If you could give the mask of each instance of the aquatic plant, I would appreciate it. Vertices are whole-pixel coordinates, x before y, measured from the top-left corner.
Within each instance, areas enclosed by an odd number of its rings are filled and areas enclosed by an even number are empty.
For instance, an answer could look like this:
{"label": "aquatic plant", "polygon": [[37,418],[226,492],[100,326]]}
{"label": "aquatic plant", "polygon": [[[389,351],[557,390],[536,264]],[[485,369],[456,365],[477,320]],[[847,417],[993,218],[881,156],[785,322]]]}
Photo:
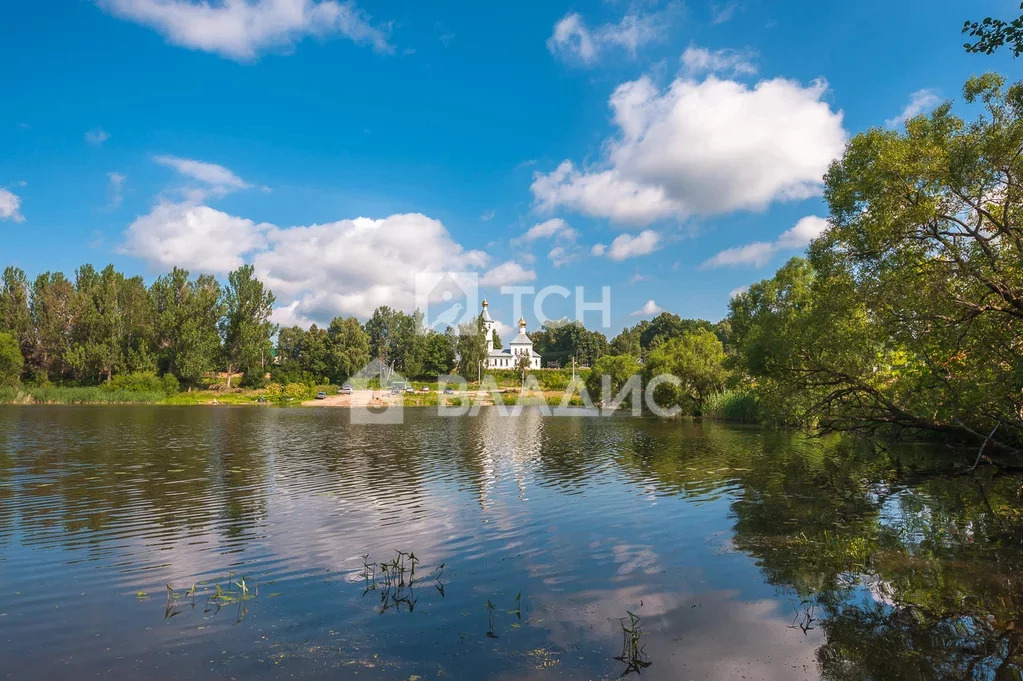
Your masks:
{"label": "aquatic plant", "polygon": [[627,610],[627,618],[620,619],[623,637],[623,647],[621,655],[613,658],[626,664],[626,669],[621,673],[622,677],[632,673],[640,673],[652,664],[645,653],[645,644],[641,642],[641,638],[645,635],[640,625],[640,617]]}
{"label": "aquatic plant", "polygon": [[[401,610],[403,606],[409,612],[413,612],[419,597],[414,588],[424,580],[417,576],[417,567],[420,562],[413,552],[406,552],[395,550],[396,556],[389,562],[370,562],[368,553],[363,556],[363,577],[365,584],[363,596],[372,591],[380,592],[380,614],[392,609]],[[440,579],[446,564],[442,563],[427,573],[427,578],[432,580],[441,597],[445,596],[444,586]],[[422,576],[422,568],[418,571]]]}

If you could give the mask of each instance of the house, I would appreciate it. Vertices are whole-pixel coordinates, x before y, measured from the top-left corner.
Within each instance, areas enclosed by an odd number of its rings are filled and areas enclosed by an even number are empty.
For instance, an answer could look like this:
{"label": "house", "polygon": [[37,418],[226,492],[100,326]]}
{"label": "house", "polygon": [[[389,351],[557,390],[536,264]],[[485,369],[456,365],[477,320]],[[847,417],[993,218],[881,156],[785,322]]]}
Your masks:
{"label": "house", "polygon": [[518,333],[505,349],[495,349],[493,340],[496,321],[490,316],[487,299],[482,301],[482,315],[485,331],[487,354],[487,368],[496,369],[517,369],[520,356],[526,356],[530,357],[530,369],[541,369],[541,355],[534,351],[532,342],[526,333],[526,323],[523,317],[518,322]]}

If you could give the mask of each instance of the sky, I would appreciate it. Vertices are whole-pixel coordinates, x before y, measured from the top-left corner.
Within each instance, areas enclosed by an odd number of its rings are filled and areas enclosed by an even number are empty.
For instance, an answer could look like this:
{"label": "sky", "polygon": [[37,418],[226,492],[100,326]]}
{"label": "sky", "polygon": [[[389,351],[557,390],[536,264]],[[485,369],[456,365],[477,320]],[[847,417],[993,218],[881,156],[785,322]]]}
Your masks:
{"label": "sky", "polygon": [[[732,0],[478,3],[293,0],[68,0],[8,3],[0,37],[0,265],[17,265],[33,277],[45,271],[108,264],[150,280],[176,266],[220,276],[247,262],[277,295],[274,319],[283,324],[323,323],[340,314],[366,319],[379,304],[412,310],[417,272],[473,272],[504,333],[513,332],[512,301],[501,286],[566,287],[573,295],[548,297],[541,310],[547,318],[575,317],[577,286],[588,303],[610,286],[610,335],[663,310],[713,321],[725,317],[730,296],[773,272],[827,226],[820,178],[851,136],[873,127],[893,127],[947,99],[958,99],[967,77],[992,70],[1018,80],[1021,66],[1007,50],[993,56],[965,54],[960,30],[965,19],[1016,16],[1016,0],[859,2]],[[540,321],[527,295],[525,315],[531,329]],[[600,329],[601,316],[580,321]]]}

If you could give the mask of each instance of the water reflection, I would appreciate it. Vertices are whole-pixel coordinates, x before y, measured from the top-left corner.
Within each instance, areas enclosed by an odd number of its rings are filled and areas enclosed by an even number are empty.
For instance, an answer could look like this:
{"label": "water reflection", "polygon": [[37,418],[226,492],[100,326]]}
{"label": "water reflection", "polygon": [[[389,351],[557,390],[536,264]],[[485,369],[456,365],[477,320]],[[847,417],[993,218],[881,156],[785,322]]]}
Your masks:
{"label": "water reflection", "polygon": [[0,641],[0,665],[17,678],[44,679],[75,675],[276,677],[281,670],[311,678],[428,678],[559,679],[616,678],[624,672],[648,678],[1019,679],[1020,563],[1023,543],[1019,477],[984,471],[978,477],[953,476],[941,452],[909,447],[882,453],[846,440],[821,441],[753,429],[641,419],[544,418],[532,411],[510,419],[485,409],[476,418],[443,418],[413,409],[402,426],[351,425],[344,409],[0,407]]}

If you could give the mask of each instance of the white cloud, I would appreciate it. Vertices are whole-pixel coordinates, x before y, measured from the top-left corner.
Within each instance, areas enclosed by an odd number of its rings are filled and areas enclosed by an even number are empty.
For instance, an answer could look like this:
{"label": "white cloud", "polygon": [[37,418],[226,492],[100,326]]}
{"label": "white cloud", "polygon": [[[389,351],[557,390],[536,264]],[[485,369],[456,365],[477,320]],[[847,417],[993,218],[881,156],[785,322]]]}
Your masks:
{"label": "white cloud", "polygon": [[732,289],[729,293],[729,300],[733,299],[742,294],[748,291],[749,287],[748,285],[744,285]]}
{"label": "white cloud", "polygon": [[25,218],[20,211],[21,198],[6,188],[0,187],[0,220],[10,220],[14,222],[24,222]]}
{"label": "white cloud", "polygon": [[507,261],[495,267],[487,272],[480,278],[479,283],[482,286],[488,286],[497,287],[522,283],[535,280],[536,274],[535,270],[527,269],[515,261]]}
{"label": "white cloud", "polygon": [[898,115],[885,121],[885,125],[890,128],[897,128],[913,117],[931,109],[935,107],[941,100],[937,90],[931,89],[921,89],[911,94],[909,101],[901,113]]}
{"label": "white cloud", "polygon": [[85,140],[90,144],[96,146],[102,145],[107,140],[110,138],[110,134],[102,129],[100,127],[85,133]]}
{"label": "white cloud", "polygon": [[823,99],[828,88],[824,80],[805,85],[782,78],[761,81],[753,87],[711,75],[701,82],[680,77],[662,92],[646,77],[620,85],[609,100],[620,135],[605,142],[605,160],[594,169],[578,169],[569,161],[564,161],[552,173],[535,173],[531,189],[541,211],[561,207],[605,218],[626,226],[644,226],[659,219],[681,218],[689,214],[710,214],[763,209],[773,201],[805,199],[820,193],[823,175],[831,161],[842,153],[846,139],[841,112],[834,112]]}
{"label": "white cloud", "polygon": [[645,230],[636,235],[622,234],[615,238],[607,250],[607,256],[614,260],[623,260],[628,258],[646,255],[655,251],[660,247],[661,241],[660,235],[652,230]]}
{"label": "white cloud", "polygon": [[763,266],[777,253],[784,250],[796,250],[804,248],[827,229],[828,223],[826,219],[816,216],[806,216],[798,221],[795,226],[784,232],[773,242],[756,242],[723,250],[701,264],[701,268],[712,268],[730,266]]}
{"label": "white cloud", "polygon": [[591,250],[591,254],[598,257],[603,255],[606,251],[607,247],[605,244],[597,243],[592,246]]}
{"label": "white cloud", "polygon": [[205,189],[194,192],[192,196],[200,200],[204,199],[207,195],[223,196],[234,191],[250,188],[252,186],[225,167],[217,164],[166,155],[153,157],[156,162],[174,169],[183,175],[206,185]]}
{"label": "white cloud", "polygon": [[207,206],[184,203],[161,202],[157,204],[149,214],[139,217],[129,226],[121,252],[141,258],[155,269],[167,269],[177,266],[200,272],[225,273],[244,264],[246,255],[267,245],[267,231],[273,226],[266,224],[257,224],[246,218],[235,217]]}
{"label": "white cloud", "polygon": [[[155,269],[168,269],[176,265],[198,272],[224,273],[250,261],[255,267],[257,276],[273,291],[279,304],[274,320],[283,323],[325,323],[338,314],[368,317],[377,306],[386,305],[410,311],[414,303],[415,272],[454,270],[470,272],[486,265],[487,257],[482,251],[466,250],[453,239],[441,222],[420,214],[399,214],[380,219],[359,218],[306,226],[280,227],[230,215],[207,206],[184,203],[160,203],[148,214],[137,219],[128,229],[120,251],[146,260]],[[514,270],[496,268],[510,279]]]}
{"label": "white cloud", "polygon": [[578,13],[569,13],[556,23],[552,34],[547,42],[547,46],[552,54],[560,54],[588,65],[595,63],[603,51],[614,47],[623,48],[633,56],[642,45],[662,39],[666,28],[662,14],[631,14],[624,16],[618,24],[606,24],[590,29]]}
{"label": "white cloud", "polygon": [[732,75],[752,75],[757,72],[757,68],[753,61],[755,54],[750,51],[739,52],[734,50],[726,49],[711,51],[705,48],[691,46],[686,49],[681,58],[682,66],[686,73],[693,75],[704,73],[720,73]]}
{"label": "white cloud", "polygon": [[653,299],[646,302],[642,307],[630,313],[630,316],[635,317],[640,317],[653,316],[663,312],[663,308],[657,305]]}
{"label": "white cloud", "polygon": [[574,241],[578,236],[578,232],[571,227],[566,221],[560,218],[552,218],[552,219],[536,224],[520,237],[518,241],[529,242],[544,238],[554,238],[567,241]]}
{"label": "white cloud", "polygon": [[116,16],[154,29],[175,45],[209,52],[238,61],[248,61],[271,49],[288,50],[296,43],[307,36],[323,38],[333,35],[341,35],[359,44],[367,44],[382,52],[392,52],[385,31],[372,25],[366,15],[352,2],[340,2],[336,0],[225,0],[218,2],[183,0],[97,0],[99,6]]}
{"label": "white cloud", "polygon": [[552,263],[554,267],[559,267],[572,261],[578,257],[578,251],[568,249],[563,246],[556,246],[550,250],[547,256]]}
{"label": "white cloud", "polygon": [[480,219],[485,222],[492,220],[496,214],[496,210],[490,210],[481,214]]}
{"label": "white cloud", "polygon": [[732,19],[739,5],[738,1],[733,1],[720,4],[712,2],[710,3],[712,18],[712,24],[717,24],[724,23]]}
{"label": "white cloud", "polygon": [[114,208],[120,205],[123,199],[124,185],[126,181],[126,177],[122,173],[114,172],[107,172],[108,184],[109,207]]}

